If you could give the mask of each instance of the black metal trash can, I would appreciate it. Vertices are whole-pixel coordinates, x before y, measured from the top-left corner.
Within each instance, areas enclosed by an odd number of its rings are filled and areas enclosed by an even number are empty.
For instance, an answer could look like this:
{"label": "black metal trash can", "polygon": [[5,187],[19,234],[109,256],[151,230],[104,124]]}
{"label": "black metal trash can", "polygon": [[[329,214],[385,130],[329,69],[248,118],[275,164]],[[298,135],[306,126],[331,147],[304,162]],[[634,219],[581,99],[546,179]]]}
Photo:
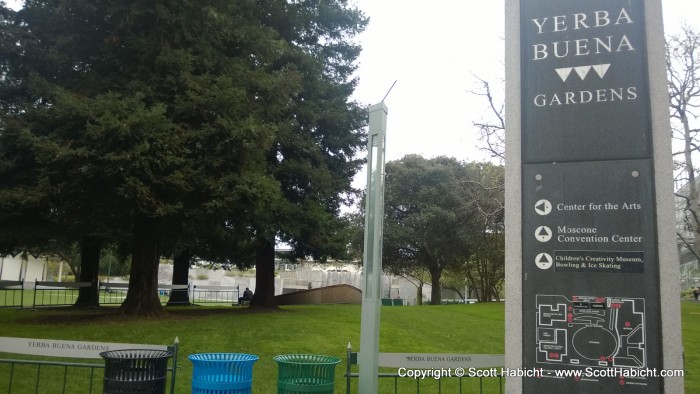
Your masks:
{"label": "black metal trash can", "polygon": [[104,383],[103,381],[104,394],[121,394],[125,393],[134,394],[165,394],[168,358],[172,357],[171,351],[141,349],[125,349],[102,352],[99,354],[105,361]]}

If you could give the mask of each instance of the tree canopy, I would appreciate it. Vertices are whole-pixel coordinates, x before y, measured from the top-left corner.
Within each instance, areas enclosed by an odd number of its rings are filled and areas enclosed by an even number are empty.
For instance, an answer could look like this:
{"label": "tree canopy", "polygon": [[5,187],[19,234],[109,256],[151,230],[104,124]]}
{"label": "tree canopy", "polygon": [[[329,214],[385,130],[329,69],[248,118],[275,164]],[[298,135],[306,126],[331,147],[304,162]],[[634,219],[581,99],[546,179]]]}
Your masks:
{"label": "tree canopy", "polygon": [[[175,254],[185,250],[242,263],[233,245],[262,245],[273,248],[277,237],[292,243],[299,255],[321,251],[337,231],[337,210],[360,163],[354,155],[362,146],[365,114],[359,104],[348,101],[356,82],[351,78],[359,47],[350,40],[366,25],[366,19],[343,1],[235,1],[210,0],[186,3],[152,2],[87,2],[83,0],[28,1],[19,12],[1,9],[3,29],[0,45],[0,175],[5,181],[0,188],[0,239],[6,247],[41,246],[47,238],[86,243],[99,251],[90,264],[96,266],[102,244],[115,241],[128,245],[132,258],[129,296],[122,307],[125,313],[158,313],[160,305],[156,295],[158,257],[163,253]],[[22,243],[4,224],[23,225]],[[275,274],[263,268],[263,275]]]}
{"label": "tree canopy", "polygon": [[[441,157],[426,159],[417,155],[408,155],[399,160],[388,162],[386,166],[385,207],[383,258],[385,269],[412,277],[422,283],[422,273],[427,270],[432,286],[430,303],[437,304],[441,302],[441,279],[446,271],[456,271],[465,266],[477,255],[477,250],[482,247],[481,239],[485,232],[490,232],[497,226],[498,214],[502,217],[502,209],[497,198],[503,184],[498,184],[499,166],[482,163],[462,163],[453,158]],[[495,190],[491,185],[497,185]]]}

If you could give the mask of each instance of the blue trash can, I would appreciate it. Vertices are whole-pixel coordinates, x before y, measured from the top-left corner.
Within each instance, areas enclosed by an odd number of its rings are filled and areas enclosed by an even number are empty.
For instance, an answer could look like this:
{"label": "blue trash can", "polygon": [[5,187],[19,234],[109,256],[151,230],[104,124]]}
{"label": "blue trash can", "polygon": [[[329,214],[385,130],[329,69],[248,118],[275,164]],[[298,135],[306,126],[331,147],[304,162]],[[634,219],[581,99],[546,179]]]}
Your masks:
{"label": "blue trash can", "polygon": [[199,354],[193,354],[187,357],[193,364],[192,389],[192,394],[250,394],[252,385],[252,374],[253,364],[260,358],[255,355],[231,353],[201,353]]}

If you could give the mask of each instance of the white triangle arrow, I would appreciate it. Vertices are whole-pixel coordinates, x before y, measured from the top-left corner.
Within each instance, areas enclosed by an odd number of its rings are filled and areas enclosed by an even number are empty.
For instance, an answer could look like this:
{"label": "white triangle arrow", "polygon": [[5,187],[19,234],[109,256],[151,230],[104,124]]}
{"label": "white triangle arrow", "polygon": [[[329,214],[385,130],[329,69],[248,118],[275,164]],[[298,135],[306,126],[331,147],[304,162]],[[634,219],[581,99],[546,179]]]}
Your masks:
{"label": "white triangle arrow", "polygon": [[582,66],[578,67],[575,67],[574,69],[581,79],[582,80],[584,80],[591,68],[591,66]]}
{"label": "white triangle arrow", "polygon": [[572,71],[572,68],[570,67],[568,68],[559,68],[555,69],[555,70],[564,83]]}
{"label": "white triangle arrow", "polygon": [[597,65],[594,65],[592,66],[594,70],[599,76],[602,80],[603,79],[606,73],[609,68],[610,64],[601,64]]}

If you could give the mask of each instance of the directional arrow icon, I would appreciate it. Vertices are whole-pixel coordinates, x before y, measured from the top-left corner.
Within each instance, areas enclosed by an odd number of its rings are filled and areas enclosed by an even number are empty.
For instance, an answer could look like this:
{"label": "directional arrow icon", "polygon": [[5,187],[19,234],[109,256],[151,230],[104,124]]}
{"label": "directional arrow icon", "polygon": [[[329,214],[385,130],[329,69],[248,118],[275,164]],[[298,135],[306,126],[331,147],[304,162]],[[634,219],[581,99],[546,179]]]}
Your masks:
{"label": "directional arrow icon", "polygon": [[551,204],[548,200],[544,199],[540,199],[535,205],[535,209],[536,213],[543,216],[547,215],[551,212],[552,208]]}
{"label": "directional arrow icon", "polygon": [[550,240],[552,236],[552,232],[550,228],[546,226],[541,226],[536,229],[535,234],[536,239],[541,242],[547,242]]}
{"label": "directional arrow icon", "polygon": [[552,256],[546,253],[541,253],[536,256],[535,261],[536,264],[538,268],[543,269],[543,270],[548,269],[552,266],[553,262]]}

